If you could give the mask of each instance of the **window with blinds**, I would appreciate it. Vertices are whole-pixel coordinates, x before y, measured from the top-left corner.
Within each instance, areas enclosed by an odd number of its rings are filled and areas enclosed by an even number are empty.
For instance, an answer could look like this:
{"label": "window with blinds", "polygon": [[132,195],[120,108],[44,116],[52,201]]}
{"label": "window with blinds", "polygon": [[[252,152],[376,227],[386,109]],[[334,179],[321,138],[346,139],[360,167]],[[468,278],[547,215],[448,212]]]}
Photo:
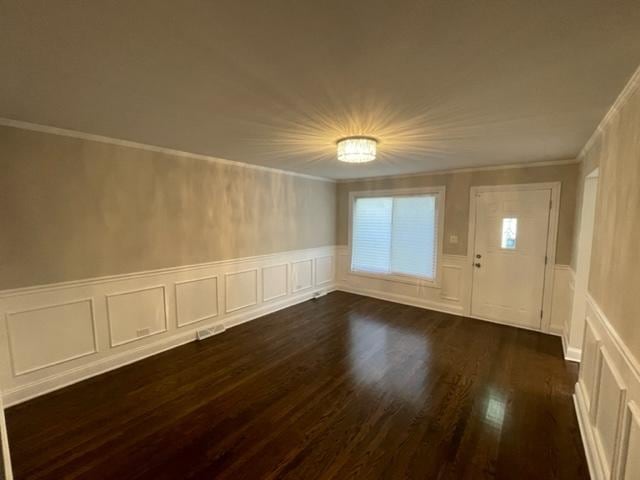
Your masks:
{"label": "window with blinds", "polygon": [[389,196],[369,196],[355,198],[352,213],[352,271],[392,275],[403,275],[435,280],[436,276],[438,241],[438,207],[439,193],[428,194]]}

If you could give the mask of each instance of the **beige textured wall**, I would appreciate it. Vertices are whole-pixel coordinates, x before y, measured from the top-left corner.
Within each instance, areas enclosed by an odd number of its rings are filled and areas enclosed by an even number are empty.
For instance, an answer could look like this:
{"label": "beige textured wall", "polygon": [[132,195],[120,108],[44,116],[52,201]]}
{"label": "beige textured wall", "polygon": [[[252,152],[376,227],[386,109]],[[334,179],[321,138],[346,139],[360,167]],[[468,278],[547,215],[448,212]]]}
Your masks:
{"label": "beige textured wall", "polygon": [[0,127],[0,289],[10,288],[190,264],[335,244],[336,187],[333,183],[191,158],[7,127]]}
{"label": "beige textured wall", "polygon": [[637,359],[640,359],[640,169],[640,84],[636,84],[635,90],[620,107],[618,114],[614,116],[584,154],[582,174],[586,175],[596,167],[600,167],[589,284],[589,291],[623,340]]}
{"label": "beige textured wall", "polygon": [[[571,259],[575,210],[576,188],[579,165],[575,163],[553,166],[502,169],[430,175],[389,178],[343,183],[338,183],[337,222],[337,236],[338,244],[348,244],[348,200],[350,191],[383,189],[408,188],[442,185],[446,185],[445,226],[444,253],[466,255],[468,240],[469,196],[471,186],[513,184],[562,181],[558,239],[556,257],[556,264],[568,264]],[[451,234],[457,235],[459,240],[457,245],[448,243]]]}

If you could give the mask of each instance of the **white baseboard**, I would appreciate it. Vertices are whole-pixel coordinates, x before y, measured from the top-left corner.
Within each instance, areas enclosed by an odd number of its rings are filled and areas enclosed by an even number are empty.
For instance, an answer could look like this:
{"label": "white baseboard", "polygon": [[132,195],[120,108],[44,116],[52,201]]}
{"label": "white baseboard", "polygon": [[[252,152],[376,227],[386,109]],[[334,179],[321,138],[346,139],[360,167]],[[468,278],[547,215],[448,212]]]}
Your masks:
{"label": "white baseboard", "polygon": [[581,349],[576,348],[572,347],[567,347],[566,339],[564,335],[560,334],[561,339],[562,343],[563,352],[565,360],[580,363],[581,359],[582,353]]}
{"label": "white baseboard", "polygon": [[463,309],[459,306],[451,305],[425,300],[416,299],[416,298],[378,291],[354,287],[342,284],[338,284],[335,289],[340,291],[393,302],[406,305],[457,315],[463,315]]}
{"label": "white baseboard", "polygon": [[230,328],[310,299],[317,293],[326,293],[335,289],[335,247],[331,246],[192,266],[168,269],[0,292],[0,317],[5,320],[0,329],[0,355],[6,356],[1,363],[2,394],[5,406],[10,406],[195,340],[197,330],[220,324]]}
{"label": "white baseboard", "polygon": [[531,328],[513,323],[508,323],[475,316],[467,314],[462,305],[449,304],[442,302],[437,302],[406,296],[375,290],[354,287],[343,284],[338,284],[335,289],[337,290],[401,304],[461,316],[472,319],[504,326],[517,328],[555,336],[561,336],[560,334],[552,332],[543,332],[535,328]]}

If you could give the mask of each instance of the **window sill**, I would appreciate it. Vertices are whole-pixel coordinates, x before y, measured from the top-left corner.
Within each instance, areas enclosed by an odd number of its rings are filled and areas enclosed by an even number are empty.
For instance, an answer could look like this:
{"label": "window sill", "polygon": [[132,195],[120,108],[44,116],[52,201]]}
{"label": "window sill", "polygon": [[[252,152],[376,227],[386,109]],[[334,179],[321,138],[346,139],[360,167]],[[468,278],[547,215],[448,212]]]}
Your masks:
{"label": "window sill", "polygon": [[437,280],[430,280],[425,278],[406,275],[381,274],[370,272],[353,270],[349,270],[348,274],[360,277],[406,284],[409,285],[431,288],[440,288],[440,284]]}

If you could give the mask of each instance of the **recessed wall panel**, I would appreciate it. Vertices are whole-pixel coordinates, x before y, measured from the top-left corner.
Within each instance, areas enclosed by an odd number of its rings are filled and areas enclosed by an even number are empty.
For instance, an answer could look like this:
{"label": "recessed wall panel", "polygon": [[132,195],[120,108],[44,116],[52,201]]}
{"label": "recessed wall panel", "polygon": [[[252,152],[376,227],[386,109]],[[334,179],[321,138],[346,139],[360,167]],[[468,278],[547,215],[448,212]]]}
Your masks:
{"label": "recessed wall panel", "polygon": [[313,287],[312,269],[313,270],[311,259],[292,263],[292,278],[293,282],[292,291],[296,292]]}
{"label": "recessed wall panel", "polygon": [[225,274],[225,311],[228,313],[257,304],[257,268],[245,271]]}
{"label": "recessed wall panel", "polygon": [[316,268],[315,272],[316,278],[316,285],[320,285],[331,282],[334,278],[335,264],[333,256],[327,256],[323,257],[316,258]]}
{"label": "recessed wall panel", "polygon": [[622,462],[623,480],[635,480],[640,479],[640,411],[633,401],[629,406],[629,417],[630,423],[628,433],[628,440],[625,447],[625,453]]}
{"label": "recessed wall panel", "polygon": [[592,326],[592,323],[587,316],[585,324],[585,331],[583,340],[582,357],[579,380],[582,384],[583,390],[586,395],[587,408],[592,411],[593,400],[595,391],[595,385],[598,374],[597,369],[599,366],[598,357],[600,344],[600,340]]}
{"label": "recessed wall panel", "polygon": [[197,279],[176,283],[175,287],[176,295],[176,307],[177,323],[178,327],[189,325],[218,315],[218,298],[217,277],[212,277]]}
{"label": "recessed wall panel", "polygon": [[266,266],[262,270],[263,301],[268,301],[288,295],[287,294],[288,283],[287,280],[288,264],[279,264],[281,265]]}
{"label": "recessed wall panel", "polygon": [[166,314],[165,291],[163,285],[144,289],[113,294],[107,296],[107,310],[112,347],[124,344],[166,331]]}
{"label": "recessed wall panel", "polygon": [[606,472],[609,474],[613,467],[613,461],[615,454],[616,441],[619,431],[621,414],[625,395],[625,389],[610,359],[602,348],[600,357],[602,362],[600,374],[595,420],[594,424],[597,444],[601,461]]}
{"label": "recessed wall panel", "polygon": [[87,299],[73,302],[40,307],[7,314],[7,324],[14,374],[21,375],[91,354],[96,352],[95,329],[92,304],[92,300]]}
{"label": "recessed wall panel", "polygon": [[441,297],[446,300],[459,301],[460,296],[462,268],[459,266],[443,265],[442,270],[442,288]]}

